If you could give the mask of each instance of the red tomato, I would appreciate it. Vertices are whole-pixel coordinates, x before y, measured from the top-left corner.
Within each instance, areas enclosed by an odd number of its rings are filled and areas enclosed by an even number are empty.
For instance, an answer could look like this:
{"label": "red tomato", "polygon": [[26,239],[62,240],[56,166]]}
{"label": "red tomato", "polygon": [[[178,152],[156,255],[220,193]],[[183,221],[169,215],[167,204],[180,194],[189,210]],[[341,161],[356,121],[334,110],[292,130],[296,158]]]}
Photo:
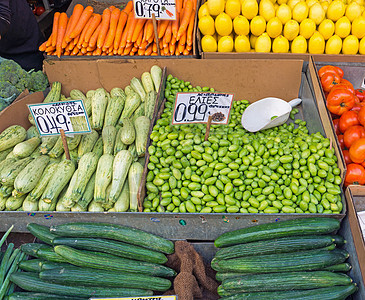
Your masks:
{"label": "red tomato", "polygon": [[333,120],[332,120],[334,127],[336,135],[342,134],[341,133],[339,127],[339,125],[340,119],[335,119]]}
{"label": "red tomato", "polygon": [[335,66],[335,67],[337,71],[341,77],[341,79],[344,75],[344,71],[339,67]]}
{"label": "red tomato", "polygon": [[360,124],[365,125],[365,107],[365,103],[360,103],[363,104],[364,104],[364,106],[361,106],[359,111],[358,114],[358,119]]}
{"label": "red tomato", "polygon": [[42,15],[45,11],[45,8],[42,6],[40,6],[36,8],[36,15],[38,16]]}
{"label": "red tomato", "polygon": [[355,104],[353,108],[350,110],[357,112],[359,112],[362,107],[365,106],[365,100],[364,102],[356,103]]}
{"label": "red tomato", "polygon": [[355,95],[359,98],[360,102],[364,101],[365,99],[365,90],[361,89],[356,89],[355,91]]}
{"label": "red tomato", "polygon": [[347,165],[351,163],[352,163],[352,161],[349,154],[349,150],[344,150],[342,151],[344,158],[346,166]]}
{"label": "red tomato", "polygon": [[359,125],[353,125],[355,126],[350,126],[344,133],[344,143],[347,148],[350,148],[353,143],[357,140],[365,137],[365,129],[363,126]]}
{"label": "red tomato", "polygon": [[357,140],[350,146],[349,153],[351,160],[355,163],[363,163],[365,160],[365,138],[361,138]]}
{"label": "red tomato", "polygon": [[341,89],[336,89],[330,92],[327,98],[326,104],[328,109],[330,112],[338,115],[342,115],[345,111],[351,110],[355,104],[355,100],[354,95],[348,90],[343,88]]}
{"label": "red tomato", "polygon": [[350,126],[359,125],[360,123],[358,119],[358,114],[354,111],[348,111],[341,115],[339,123],[339,129],[341,133],[344,133]]}
{"label": "red tomato", "polygon": [[348,86],[352,88],[353,89],[354,89],[352,83],[349,81],[343,78],[342,78],[340,83]]}
{"label": "red tomato", "polygon": [[321,78],[324,74],[328,73],[332,73],[337,74],[341,76],[339,73],[339,69],[338,71],[337,67],[329,65],[327,65],[322,67],[321,67],[318,72],[319,77]]}
{"label": "red tomato", "polygon": [[341,82],[341,83],[338,84],[334,86],[331,90],[331,91],[335,89],[343,88],[348,89],[351,93],[355,94],[355,92],[354,88],[348,85]]}
{"label": "red tomato", "polygon": [[337,136],[339,144],[341,149],[344,150],[345,148],[344,139],[344,135],[341,134]]}
{"label": "red tomato", "polygon": [[347,165],[347,170],[345,180],[345,186],[347,186],[351,184],[358,184],[362,185],[365,184],[365,171],[364,167],[359,164],[353,163]]}
{"label": "red tomato", "polygon": [[321,84],[323,88],[324,91],[327,92],[331,91],[332,88],[336,85],[340,83],[341,79],[341,78],[338,74],[334,73],[325,73],[321,78]]}

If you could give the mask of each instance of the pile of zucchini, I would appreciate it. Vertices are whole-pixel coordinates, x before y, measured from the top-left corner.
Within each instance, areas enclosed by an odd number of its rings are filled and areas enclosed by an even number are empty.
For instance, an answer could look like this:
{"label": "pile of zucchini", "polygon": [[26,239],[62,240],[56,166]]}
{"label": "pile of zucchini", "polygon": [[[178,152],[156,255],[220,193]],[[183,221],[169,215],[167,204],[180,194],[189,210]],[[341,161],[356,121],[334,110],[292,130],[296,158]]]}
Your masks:
{"label": "pile of zucchini", "polygon": [[69,99],[61,94],[61,83],[54,82],[51,90],[43,102],[54,102],[72,99],[82,99],[89,117],[93,133],[85,135],[76,135],[72,138],[66,137],[71,159],[67,161],[60,136],[40,137],[32,116],[28,117],[32,125],[28,130],[18,125],[10,126],[0,134],[0,210],[47,211],[90,211],[97,212],[110,211],[121,212],[138,210],[137,195],[143,172],[144,159],[149,129],[154,114],[157,91],[159,90],[162,74],[161,67],[153,66],[149,72],[144,72],[140,79],[134,77],[125,89],[114,88],[109,92],[102,88],[88,91],[85,96],[80,90],[71,90]]}
{"label": "pile of zucchini", "polygon": [[346,250],[337,248],[344,245],[345,241],[341,236],[331,234],[340,228],[340,221],[332,218],[305,218],[259,225],[226,233],[218,237],[215,241],[215,246],[219,249],[211,263],[213,269],[217,271],[216,278],[221,284],[218,289],[218,294],[225,300],[241,299],[260,300],[304,299],[308,300],[329,299],[345,299],[350,295],[356,292],[357,287],[350,277],[344,274],[351,269],[351,265],[345,262],[349,255]]}
{"label": "pile of zucchini", "polygon": [[150,296],[155,292],[160,295],[171,287],[171,282],[168,278],[177,275],[174,270],[163,265],[167,260],[166,254],[174,253],[174,246],[173,242],[155,235],[136,229],[123,226],[103,223],[67,223],[49,228],[38,224],[28,224],[28,230],[43,243],[30,243],[21,245],[21,251],[33,258],[19,263],[19,268],[24,271],[11,274],[10,280],[25,291],[11,294],[8,300],[19,299],[87,299],[91,297],[129,297]]}

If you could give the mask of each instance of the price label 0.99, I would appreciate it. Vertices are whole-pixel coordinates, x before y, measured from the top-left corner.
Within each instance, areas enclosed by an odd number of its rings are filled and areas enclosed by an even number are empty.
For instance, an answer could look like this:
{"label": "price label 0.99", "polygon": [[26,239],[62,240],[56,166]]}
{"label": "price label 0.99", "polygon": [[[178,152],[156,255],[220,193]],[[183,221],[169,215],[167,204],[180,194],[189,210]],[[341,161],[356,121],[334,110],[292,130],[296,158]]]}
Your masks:
{"label": "price label 0.99", "polygon": [[175,0],[133,0],[134,6],[135,18],[151,19],[153,14],[157,20],[176,20],[176,5]]}
{"label": "price label 0.99", "polygon": [[177,125],[191,123],[207,123],[209,116],[212,116],[212,124],[228,125],[230,113],[234,95],[233,94],[215,93],[209,93],[199,92],[197,93],[177,93],[173,115],[172,125]]}
{"label": "price label 0.99", "polygon": [[84,106],[82,100],[71,100],[69,101],[56,102],[48,103],[44,103],[28,105],[28,107],[35,122],[37,128],[41,136],[50,136],[59,135],[62,128],[65,134],[83,134],[91,132],[91,129],[87,114]]}

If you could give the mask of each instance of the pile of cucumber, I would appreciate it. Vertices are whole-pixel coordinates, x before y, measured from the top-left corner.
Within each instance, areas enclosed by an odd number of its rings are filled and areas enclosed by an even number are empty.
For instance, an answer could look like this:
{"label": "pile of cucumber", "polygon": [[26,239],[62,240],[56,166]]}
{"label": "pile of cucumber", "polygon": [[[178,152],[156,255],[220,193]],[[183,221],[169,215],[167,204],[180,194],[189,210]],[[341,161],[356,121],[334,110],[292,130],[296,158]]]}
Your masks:
{"label": "pile of cucumber", "polygon": [[171,288],[171,282],[168,278],[175,276],[176,272],[172,269],[163,265],[167,260],[166,254],[174,253],[174,246],[173,242],[152,234],[140,230],[119,225],[100,223],[70,223],[49,227],[32,223],[28,225],[28,230],[43,243],[28,243],[21,246],[22,253],[29,255],[31,259],[21,262],[18,267],[24,271],[11,274],[10,280],[26,292],[16,292],[8,296],[8,300],[19,299],[87,299],[91,297],[125,297],[152,296],[154,291],[161,293]]}
{"label": "pile of cucumber", "polygon": [[357,287],[350,277],[345,274],[351,269],[351,265],[345,261],[350,256],[346,250],[337,248],[344,245],[345,241],[340,235],[333,235],[340,227],[340,221],[330,218],[305,218],[258,225],[222,234],[215,241],[215,246],[219,249],[211,263],[213,269],[217,271],[216,277],[218,281],[222,282],[218,289],[218,294],[225,300],[241,299],[260,300],[304,299],[308,300],[327,299],[344,299],[357,291]]}

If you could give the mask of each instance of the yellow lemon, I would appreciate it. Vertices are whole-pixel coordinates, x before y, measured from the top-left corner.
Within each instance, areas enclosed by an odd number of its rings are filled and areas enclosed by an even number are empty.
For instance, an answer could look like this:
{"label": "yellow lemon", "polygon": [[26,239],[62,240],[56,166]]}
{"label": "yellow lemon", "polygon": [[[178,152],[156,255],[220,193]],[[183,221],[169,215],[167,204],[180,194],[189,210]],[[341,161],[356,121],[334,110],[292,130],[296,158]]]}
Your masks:
{"label": "yellow lemon", "polygon": [[224,11],[225,5],[225,1],[223,0],[207,0],[207,6],[209,14],[213,16],[217,16]]}
{"label": "yellow lemon", "polygon": [[224,36],[220,38],[218,42],[218,52],[232,52],[233,50],[234,45],[233,38],[230,36]]}
{"label": "yellow lemon", "polygon": [[358,3],[354,2],[351,2],[347,7],[345,13],[345,15],[350,21],[351,22],[356,18],[360,16],[361,16],[361,7]]}
{"label": "yellow lemon", "polygon": [[251,49],[250,42],[247,36],[245,35],[238,35],[237,37],[236,35],[234,46],[236,52],[250,52]]}
{"label": "yellow lemon", "polygon": [[240,15],[241,11],[241,4],[240,0],[227,0],[225,6],[225,12],[230,16],[232,20],[237,16]]}
{"label": "yellow lemon", "polygon": [[251,21],[250,26],[250,30],[252,34],[258,36],[262,34],[265,31],[266,27],[266,23],[265,19],[261,16],[255,16]]}
{"label": "yellow lemon", "polygon": [[289,1],[287,0],[277,0],[277,3],[278,5],[285,4]]}
{"label": "yellow lemon", "polygon": [[245,16],[240,15],[236,17],[235,17],[233,21],[233,25],[234,31],[237,35],[248,35],[250,30],[250,27],[249,22]]}
{"label": "yellow lemon", "polygon": [[249,36],[249,38],[250,44],[252,49],[255,49],[255,44],[258,37],[252,34]]}
{"label": "yellow lemon", "polygon": [[217,42],[215,38],[213,36],[209,35],[205,35],[201,40],[201,43],[203,52],[216,52],[217,50]]}
{"label": "yellow lemon", "polygon": [[328,19],[324,19],[318,27],[318,32],[323,36],[325,40],[329,39],[334,33],[335,29],[335,25],[332,20]]}
{"label": "yellow lemon", "polygon": [[359,53],[363,55],[365,55],[365,37],[364,37],[360,40],[359,45]]}
{"label": "yellow lemon", "polygon": [[325,41],[322,35],[317,31],[316,31],[309,40],[308,45],[308,50],[310,54],[323,54],[325,49]]}
{"label": "yellow lemon", "polygon": [[316,25],[318,25],[324,20],[325,16],[325,11],[321,5],[322,4],[316,3],[312,5],[309,10],[309,18],[313,20],[314,21]]}
{"label": "yellow lemon", "polygon": [[281,4],[277,10],[276,11],[276,17],[278,17],[283,25],[284,25],[291,19],[292,15],[290,7],[286,4]]}
{"label": "yellow lemon", "polygon": [[360,17],[355,18],[352,24],[351,34],[355,36],[360,39],[364,37],[365,35],[365,16],[358,16]]}
{"label": "yellow lemon", "polygon": [[291,52],[294,53],[306,53],[307,51],[307,41],[303,36],[299,35],[291,42]]}
{"label": "yellow lemon", "polygon": [[327,10],[326,14],[328,19],[330,19],[335,22],[343,16],[344,16],[345,11],[346,7],[344,3],[342,1],[338,0],[335,0],[331,2]]}
{"label": "yellow lemon", "polygon": [[215,32],[215,24],[214,20],[211,16],[207,15],[209,16],[204,16],[199,19],[198,26],[199,29],[203,35],[213,35]]}
{"label": "yellow lemon", "polygon": [[292,41],[299,33],[299,26],[298,22],[294,20],[290,20],[285,24],[283,32],[284,36],[285,37],[290,41]]}
{"label": "yellow lemon", "polygon": [[203,17],[204,16],[209,16],[209,12],[207,4],[207,2],[206,2],[199,8],[198,13],[198,15],[199,19]]}
{"label": "yellow lemon", "polygon": [[325,1],[321,2],[320,3],[322,7],[325,12],[326,13],[328,9],[329,5],[329,2]]}
{"label": "yellow lemon", "polygon": [[328,39],[326,43],[325,49],[325,53],[328,54],[340,54],[342,47],[342,40],[338,35],[334,35]]}
{"label": "yellow lemon", "polygon": [[231,34],[233,28],[232,21],[232,20],[226,13],[222,12],[216,17],[215,22],[215,28],[218,34],[222,36],[227,36],[230,34]]}
{"label": "yellow lemon", "polygon": [[282,24],[279,18],[275,17],[268,21],[266,28],[266,30],[268,34],[271,38],[275,38],[281,34],[282,32]]}
{"label": "yellow lemon", "polygon": [[335,34],[342,38],[343,38],[347,37],[350,33],[351,29],[351,23],[346,16],[342,16],[335,24]]}
{"label": "yellow lemon", "polygon": [[258,13],[258,2],[255,0],[243,0],[242,3],[242,15],[248,19],[249,20],[253,19]]}
{"label": "yellow lemon", "polygon": [[296,4],[292,11],[292,18],[298,22],[300,23],[302,21],[306,18],[307,18],[309,11],[307,4],[304,2],[300,2]]}
{"label": "yellow lemon", "polygon": [[287,3],[287,5],[291,8],[289,9],[293,10],[294,6],[302,0],[289,0]]}
{"label": "yellow lemon", "polygon": [[271,48],[271,40],[267,33],[262,33],[257,39],[255,45],[255,51],[258,52],[270,52]]}
{"label": "yellow lemon", "polygon": [[316,0],[306,0],[306,1],[308,8],[309,8],[315,4],[319,2]]}
{"label": "yellow lemon", "polygon": [[308,19],[304,19],[300,24],[300,27],[299,34],[303,36],[304,38],[308,39],[312,36],[316,29],[316,25],[314,21],[312,19],[306,18]]}
{"label": "yellow lemon", "polygon": [[272,51],[275,53],[288,53],[289,49],[289,42],[284,36],[280,35],[274,39],[272,46]]}
{"label": "yellow lemon", "polygon": [[275,14],[278,8],[279,8],[279,4],[276,3],[274,4]]}
{"label": "yellow lemon", "polygon": [[343,40],[342,49],[342,53],[345,54],[353,55],[357,54],[357,53],[359,49],[359,41],[357,37],[353,35],[349,35]]}
{"label": "yellow lemon", "polygon": [[260,14],[263,18],[264,16],[265,21],[269,21],[271,18],[275,17],[275,9],[273,3],[269,0],[261,0],[259,6],[259,16]]}

